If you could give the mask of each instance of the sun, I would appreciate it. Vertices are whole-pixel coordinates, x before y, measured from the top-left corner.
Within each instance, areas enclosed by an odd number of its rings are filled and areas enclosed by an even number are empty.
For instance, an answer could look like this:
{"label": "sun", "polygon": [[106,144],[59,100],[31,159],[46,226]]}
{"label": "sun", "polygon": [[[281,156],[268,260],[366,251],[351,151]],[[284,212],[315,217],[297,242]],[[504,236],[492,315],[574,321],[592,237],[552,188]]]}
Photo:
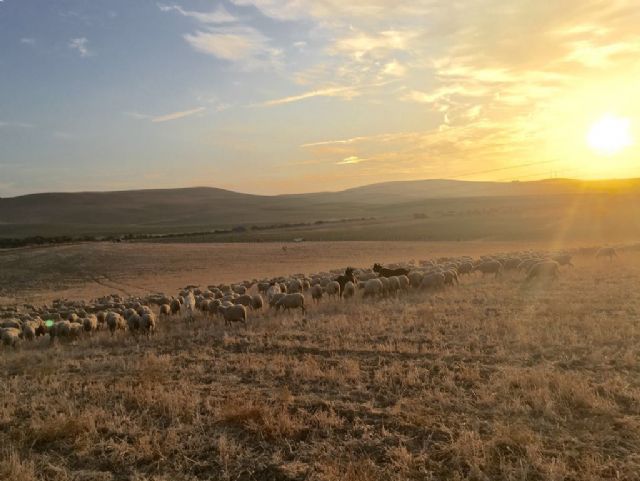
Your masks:
{"label": "sun", "polygon": [[606,155],[614,155],[633,144],[630,128],[630,119],[607,114],[597,121],[591,126],[587,135],[587,143],[591,149],[598,153]]}

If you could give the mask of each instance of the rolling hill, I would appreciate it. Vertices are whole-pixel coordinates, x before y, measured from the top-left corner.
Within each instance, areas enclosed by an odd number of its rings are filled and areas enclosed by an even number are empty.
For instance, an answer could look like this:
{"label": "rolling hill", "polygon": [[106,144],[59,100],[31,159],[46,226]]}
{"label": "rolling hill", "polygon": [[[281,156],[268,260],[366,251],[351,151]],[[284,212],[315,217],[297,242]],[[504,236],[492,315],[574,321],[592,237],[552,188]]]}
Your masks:
{"label": "rolling hill", "polygon": [[[435,179],[374,184],[340,191],[269,196],[240,193],[217,188],[204,187],[104,192],[52,193],[33,194],[10,198],[0,198],[0,237],[67,235],[188,232],[230,228],[235,226],[308,223],[349,218],[405,219],[414,217],[416,213],[426,218],[493,213],[493,217],[516,206],[521,214],[527,212],[539,221],[553,222],[553,216],[576,204],[576,199],[590,199],[579,202],[581,215],[587,220],[594,208],[617,210],[636,202],[640,195],[640,179],[589,181],[562,179],[526,182],[480,182]],[[626,217],[616,216],[617,222],[626,222]],[[585,211],[585,204],[589,204],[589,212]]]}

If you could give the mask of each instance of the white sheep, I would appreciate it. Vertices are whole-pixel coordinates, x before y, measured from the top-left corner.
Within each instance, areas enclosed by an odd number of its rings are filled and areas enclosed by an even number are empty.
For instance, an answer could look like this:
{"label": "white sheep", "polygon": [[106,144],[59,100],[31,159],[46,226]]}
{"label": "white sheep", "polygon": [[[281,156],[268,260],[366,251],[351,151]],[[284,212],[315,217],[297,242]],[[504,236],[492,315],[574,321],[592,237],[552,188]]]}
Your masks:
{"label": "white sheep", "polygon": [[343,294],[342,293],[343,298],[348,299],[355,297],[356,292],[356,288],[355,284],[351,281],[347,281],[345,284]]}
{"label": "white sheep", "polygon": [[373,297],[377,297],[383,295],[383,284],[379,278],[375,278],[365,281],[364,287],[363,298]]}
{"label": "white sheep", "polygon": [[444,273],[440,272],[433,272],[424,276],[419,287],[424,290],[435,290],[444,288],[445,284],[445,277]]}
{"label": "white sheep", "polygon": [[331,281],[326,285],[325,290],[326,294],[330,297],[340,297],[341,293],[340,290],[340,286],[339,282],[335,281]]}
{"label": "white sheep", "polygon": [[276,312],[281,308],[286,311],[299,308],[305,315],[306,311],[304,304],[305,302],[304,295],[300,293],[290,293],[292,294],[287,294],[278,301],[276,305]]}
{"label": "white sheep", "polygon": [[266,295],[269,302],[270,303],[275,295],[283,293],[282,292],[280,286],[278,283],[272,283],[267,290]]}

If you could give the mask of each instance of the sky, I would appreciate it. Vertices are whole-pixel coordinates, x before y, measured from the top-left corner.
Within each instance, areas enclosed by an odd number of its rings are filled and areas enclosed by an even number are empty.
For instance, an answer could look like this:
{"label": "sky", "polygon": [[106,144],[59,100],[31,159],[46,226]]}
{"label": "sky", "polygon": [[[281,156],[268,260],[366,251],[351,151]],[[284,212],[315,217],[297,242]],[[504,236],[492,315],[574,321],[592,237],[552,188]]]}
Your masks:
{"label": "sky", "polygon": [[384,181],[435,178],[512,181],[554,177],[603,178],[640,176],[640,6],[637,0],[564,0],[558,3],[535,0],[416,0],[409,2],[386,0],[165,0],[0,0],[0,197],[47,191],[75,191],[212,186],[253,193],[270,194],[334,190]]}

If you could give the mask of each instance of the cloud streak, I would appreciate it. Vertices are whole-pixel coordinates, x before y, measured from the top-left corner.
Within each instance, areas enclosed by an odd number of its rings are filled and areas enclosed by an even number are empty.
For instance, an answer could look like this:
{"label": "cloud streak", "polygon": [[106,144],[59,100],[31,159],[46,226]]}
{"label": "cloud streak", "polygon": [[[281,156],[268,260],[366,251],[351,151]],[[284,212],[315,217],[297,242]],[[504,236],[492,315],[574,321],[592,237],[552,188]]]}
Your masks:
{"label": "cloud streak", "polygon": [[210,12],[200,12],[187,10],[178,5],[170,5],[158,4],[159,9],[164,12],[168,12],[175,11],[185,17],[191,18],[196,21],[205,24],[213,24],[228,23],[237,21],[237,18],[231,14],[221,5],[220,5],[214,10]]}
{"label": "cloud streak", "polygon": [[206,111],[206,107],[199,107],[187,110],[173,112],[166,114],[154,116],[137,112],[125,112],[125,115],[138,120],[148,120],[153,123],[162,123],[182,119],[202,113]]}

